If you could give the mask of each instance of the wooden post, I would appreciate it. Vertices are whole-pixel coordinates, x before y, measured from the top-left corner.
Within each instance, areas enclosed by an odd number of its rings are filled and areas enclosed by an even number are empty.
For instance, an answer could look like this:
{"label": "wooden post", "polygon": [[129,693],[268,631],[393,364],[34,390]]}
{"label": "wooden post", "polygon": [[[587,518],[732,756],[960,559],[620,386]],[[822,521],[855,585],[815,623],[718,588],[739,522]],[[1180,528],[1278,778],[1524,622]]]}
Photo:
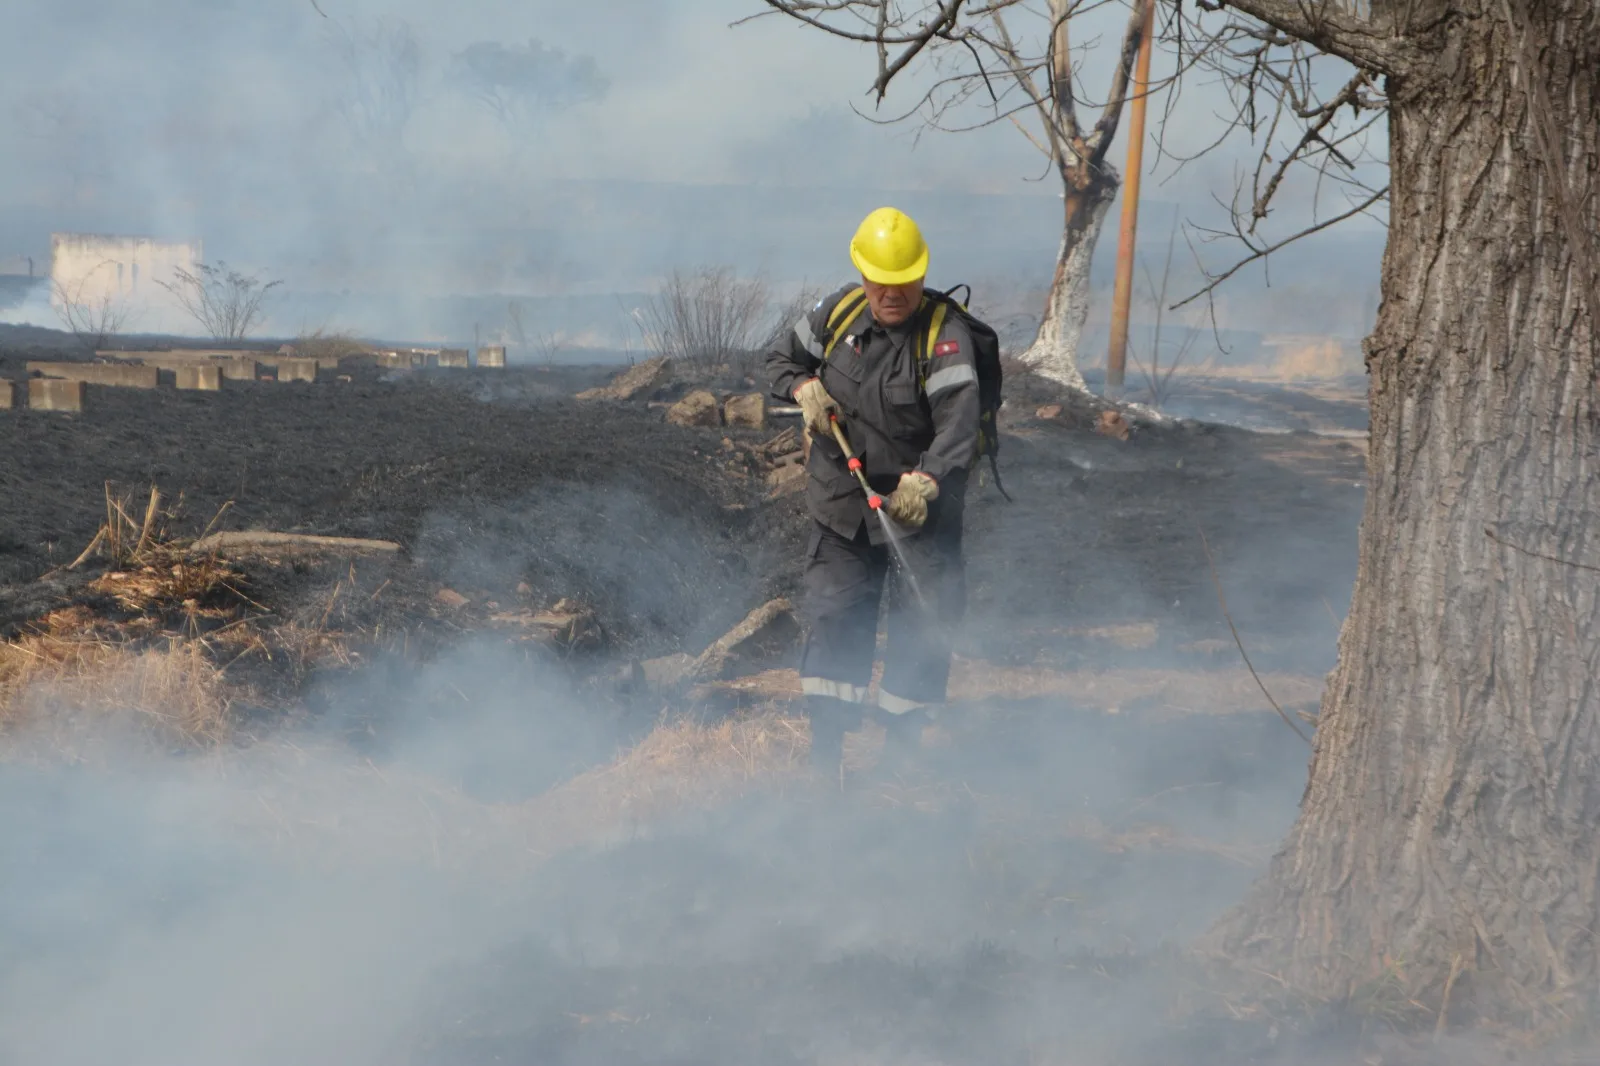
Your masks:
{"label": "wooden post", "polygon": [[1142,162],[1142,157],[1155,10],[1154,0],[1144,0],[1144,21],[1133,81],[1128,152],[1122,195],[1121,221],[1106,376],[1106,391],[1112,395],[1120,393],[1124,384]]}

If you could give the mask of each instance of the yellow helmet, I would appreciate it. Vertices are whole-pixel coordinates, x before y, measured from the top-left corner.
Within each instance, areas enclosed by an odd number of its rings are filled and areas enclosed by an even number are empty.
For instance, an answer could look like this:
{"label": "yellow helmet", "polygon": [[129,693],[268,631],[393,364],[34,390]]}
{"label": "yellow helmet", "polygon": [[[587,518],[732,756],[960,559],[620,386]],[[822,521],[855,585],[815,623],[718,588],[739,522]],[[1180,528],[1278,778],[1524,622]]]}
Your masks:
{"label": "yellow helmet", "polygon": [[921,279],[926,275],[929,259],[928,248],[916,223],[908,216],[897,209],[885,207],[873,211],[861,224],[851,242],[851,259],[866,280],[883,285],[902,285]]}

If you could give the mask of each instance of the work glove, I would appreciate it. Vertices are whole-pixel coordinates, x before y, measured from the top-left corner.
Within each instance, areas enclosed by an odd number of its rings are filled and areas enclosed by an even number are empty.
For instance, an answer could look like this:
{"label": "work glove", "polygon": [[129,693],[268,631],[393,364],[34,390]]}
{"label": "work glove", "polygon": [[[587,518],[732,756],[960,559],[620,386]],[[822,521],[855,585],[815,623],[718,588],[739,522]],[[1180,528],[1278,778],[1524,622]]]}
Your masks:
{"label": "work glove", "polygon": [[889,517],[898,524],[909,529],[917,529],[924,525],[928,516],[928,504],[938,497],[939,489],[936,481],[929,475],[915,471],[902,474],[896,490],[887,498],[886,509]]}
{"label": "work glove", "polygon": [[794,398],[801,408],[804,421],[809,432],[815,437],[827,438],[831,433],[831,417],[839,414],[838,404],[826,391],[818,378],[807,379],[794,392]]}

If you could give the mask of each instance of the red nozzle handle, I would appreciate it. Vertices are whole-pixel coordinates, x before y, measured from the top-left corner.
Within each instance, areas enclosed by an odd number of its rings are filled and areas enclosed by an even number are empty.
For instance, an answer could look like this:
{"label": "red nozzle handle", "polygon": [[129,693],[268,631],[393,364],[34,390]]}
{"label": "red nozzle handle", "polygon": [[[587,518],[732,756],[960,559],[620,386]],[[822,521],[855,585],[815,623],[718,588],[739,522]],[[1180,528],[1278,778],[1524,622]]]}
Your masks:
{"label": "red nozzle handle", "polygon": [[884,500],[881,496],[875,494],[868,497],[869,507],[874,510],[878,510],[882,508]]}
{"label": "red nozzle handle", "polygon": [[855,457],[850,457],[847,463],[848,469],[853,472],[857,472],[861,470],[863,465],[860,459]]}

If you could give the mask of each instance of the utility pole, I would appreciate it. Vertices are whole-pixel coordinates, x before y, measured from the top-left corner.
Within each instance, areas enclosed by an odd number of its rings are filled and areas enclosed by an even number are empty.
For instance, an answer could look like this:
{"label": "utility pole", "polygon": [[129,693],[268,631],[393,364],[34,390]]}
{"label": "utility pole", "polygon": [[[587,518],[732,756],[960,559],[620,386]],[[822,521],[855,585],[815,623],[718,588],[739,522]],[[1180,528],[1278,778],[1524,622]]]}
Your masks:
{"label": "utility pole", "polygon": [[1142,156],[1155,12],[1155,0],[1143,0],[1144,14],[1140,48],[1135,67],[1129,131],[1128,153],[1122,192],[1122,209],[1106,377],[1106,392],[1113,396],[1120,394],[1124,384],[1142,163]]}

